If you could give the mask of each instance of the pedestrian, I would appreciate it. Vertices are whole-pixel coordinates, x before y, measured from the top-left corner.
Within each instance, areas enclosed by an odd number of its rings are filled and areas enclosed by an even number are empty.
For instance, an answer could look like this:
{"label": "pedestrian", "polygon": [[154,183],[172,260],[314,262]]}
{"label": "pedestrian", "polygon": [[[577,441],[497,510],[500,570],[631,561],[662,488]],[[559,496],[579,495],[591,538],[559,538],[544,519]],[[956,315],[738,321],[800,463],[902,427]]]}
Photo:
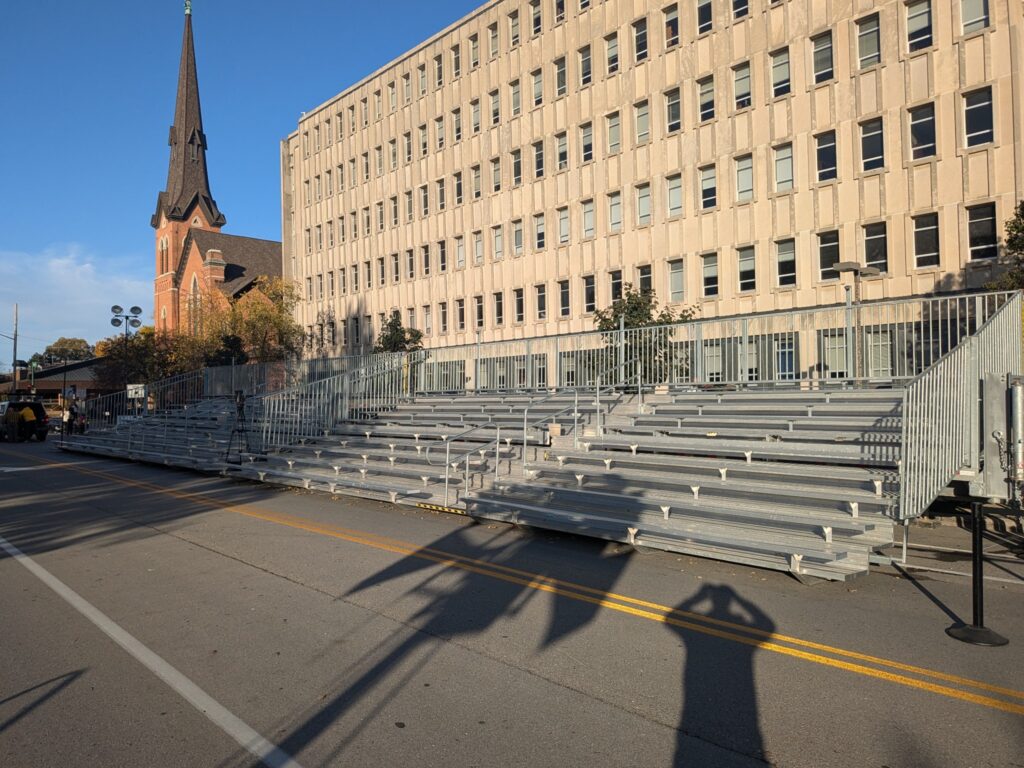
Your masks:
{"label": "pedestrian", "polygon": [[79,413],[76,400],[73,399],[69,407],[69,417],[66,423],[67,427],[67,434],[70,435],[74,434],[76,425],[78,420]]}
{"label": "pedestrian", "polygon": [[18,438],[20,415],[16,408],[9,405],[5,412],[4,423],[5,439],[10,442],[15,442]]}
{"label": "pedestrian", "polygon": [[35,434],[36,426],[36,417],[35,413],[31,407],[27,405],[20,411],[20,431],[19,440],[28,441]]}
{"label": "pedestrian", "polygon": [[74,405],[65,402],[62,414],[62,432],[65,436],[71,434],[71,425],[73,417],[71,409]]}

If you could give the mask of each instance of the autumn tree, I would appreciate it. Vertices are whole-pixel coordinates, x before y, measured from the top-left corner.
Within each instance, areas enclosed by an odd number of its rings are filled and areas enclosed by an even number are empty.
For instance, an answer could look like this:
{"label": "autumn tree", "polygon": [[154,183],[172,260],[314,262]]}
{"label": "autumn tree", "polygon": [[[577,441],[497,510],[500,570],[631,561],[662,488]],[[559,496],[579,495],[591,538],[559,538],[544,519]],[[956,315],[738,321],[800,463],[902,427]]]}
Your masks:
{"label": "autumn tree", "polygon": [[993,290],[1017,290],[1024,289],[1024,201],[1020,201],[1016,206],[1013,217],[1006,221],[1005,226],[1006,233],[1003,244],[1005,253],[1008,258],[1008,269],[997,279],[989,283],[986,287]]}

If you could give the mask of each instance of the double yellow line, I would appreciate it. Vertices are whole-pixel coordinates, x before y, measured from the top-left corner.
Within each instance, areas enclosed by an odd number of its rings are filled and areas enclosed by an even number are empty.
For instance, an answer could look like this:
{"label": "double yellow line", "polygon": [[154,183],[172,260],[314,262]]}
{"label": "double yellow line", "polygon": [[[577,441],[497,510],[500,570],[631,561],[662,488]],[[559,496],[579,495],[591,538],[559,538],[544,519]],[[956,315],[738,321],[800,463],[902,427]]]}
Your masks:
{"label": "double yellow line", "polygon": [[[167,488],[152,483],[124,478],[105,472],[64,464],[73,471],[142,490],[187,501],[211,509],[225,511],[307,532],[424,560],[443,566],[481,575],[626,614],[838,669],[1018,715],[1024,715],[1024,692],[938,671],[723,620],[511,567],[459,555],[361,531],[311,521],[307,519],[250,505],[234,506],[204,494]],[[58,463],[32,458],[50,464]]]}

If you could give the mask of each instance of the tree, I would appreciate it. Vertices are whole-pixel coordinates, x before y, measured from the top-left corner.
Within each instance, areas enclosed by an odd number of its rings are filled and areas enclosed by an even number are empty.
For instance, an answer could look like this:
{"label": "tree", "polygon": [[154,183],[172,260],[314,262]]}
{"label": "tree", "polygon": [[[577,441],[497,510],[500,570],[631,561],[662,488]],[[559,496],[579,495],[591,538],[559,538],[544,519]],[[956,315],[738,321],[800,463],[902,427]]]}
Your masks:
{"label": "tree", "polygon": [[[609,307],[595,312],[595,325],[604,335],[607,354],[589,365],[587,383],[595,383],[598,376],[630,384],[640,375],[645,383],[662,383],[687,374],[689,358],[685,342],[673,341],[672,325],[692,320],[697,314],[695,307],[683,307],[676,311],[669,307],[660,308],[654,290],[642,291],[626,282],[621,296]],[[648,331],[635,332],[640,329],[653,329]],[[620,338],[620,324],[624,331]]]}
{"label": "tree", "polygon": [[385,352],[412,352],[422,349],[422,332],[416,329],[407,329],[403,326],[398,312],[394,312],[381,330],[377,341],[373,349],[374,353]]}
{"label": "tree", "polygon": [[230,302],[225,336],[235,336],[241,341],[241,347],[252,361],[263,362],[283,360],[300,354],[304,343],[303,329],[294,321],[293,312],[300,299],[300,294],[295,284],[280,278],[261,277],[253,289],[241,297]]}
{"label": "tree", "polygon": [[42,353],[34,353],[28,362],[40,365],[57,364],[57,363],[87,360],[94,356],[94,348],[84,339],[73,337],[60,337],[54,342],[47,346]]}
{"label": "tree", "polygon": [[995,280],[985,286],[993,290],[1015,290],[1024,289],[1024,199],[1017,204],[1013,217],[1006,221],[1005,225],[1006,233],[1004,240],[1004,250],[1010,261],[1009,268]]}

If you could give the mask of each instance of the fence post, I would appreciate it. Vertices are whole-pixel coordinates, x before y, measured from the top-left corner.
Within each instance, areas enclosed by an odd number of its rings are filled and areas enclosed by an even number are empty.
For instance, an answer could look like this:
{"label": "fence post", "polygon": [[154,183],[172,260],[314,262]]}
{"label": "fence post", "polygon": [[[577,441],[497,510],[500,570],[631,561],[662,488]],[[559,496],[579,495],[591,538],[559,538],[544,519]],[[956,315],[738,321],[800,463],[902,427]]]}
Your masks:
{"label": "fence post", "polygon": [[845,326],[844,347],[846,363],[846,377],[848,380],[857,376],[854,370],[854,362],[853,319],[852,287],[848,285],[844,287],[845,289]]}
{"label": "fence post", "polygon": [[748,320],[744,317],[741,321],[741,329],[740,352],[739,358],[740,370],[737,378],[744,383],[748,383],[748,373],[749,369],[748,358],[748,346],[749,342],[748,327]]}
{"label": "fence post", "polygon": [[624,316],[620,316],[619,321],[619,327],[617,335],[613,335],[616,341],[617,351],[617,359],[619,370],[618,377],[618,381],[620,385],[625,383],[625,333]]}
{"label": "fence post", "polygon": [[968,382],[970,397],[969,427],[969,467],[973,472],[978,472],[980,468],[979,456],[981,405],[980,380],[984,374],[981,370],[979,351],[977,347],[978,338],[973,336],[967,339],[968,349],[968,366],[970,373],[970,378]]}
{"label": "fence post", "polygon": [[562,380],[561,375],[561,368],[562,364],[560,350],[560,337],[555,335],[554,339],[555,361],[555,376],[554,389],[560,389]]}

